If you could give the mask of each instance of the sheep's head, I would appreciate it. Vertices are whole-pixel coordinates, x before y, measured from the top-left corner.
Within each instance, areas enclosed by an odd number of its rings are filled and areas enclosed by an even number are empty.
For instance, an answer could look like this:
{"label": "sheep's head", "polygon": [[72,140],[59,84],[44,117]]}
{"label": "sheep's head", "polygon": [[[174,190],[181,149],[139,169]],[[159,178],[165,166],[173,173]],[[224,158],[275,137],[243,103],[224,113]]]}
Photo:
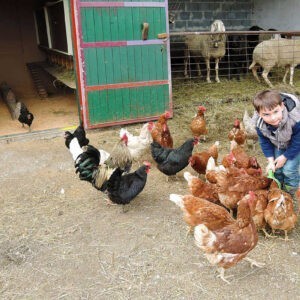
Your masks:
{"label": "sheep's head", "polygon": [[225,27],[224,23],[220,20],[215,20],[211,25],[211,32],[225,32]]}

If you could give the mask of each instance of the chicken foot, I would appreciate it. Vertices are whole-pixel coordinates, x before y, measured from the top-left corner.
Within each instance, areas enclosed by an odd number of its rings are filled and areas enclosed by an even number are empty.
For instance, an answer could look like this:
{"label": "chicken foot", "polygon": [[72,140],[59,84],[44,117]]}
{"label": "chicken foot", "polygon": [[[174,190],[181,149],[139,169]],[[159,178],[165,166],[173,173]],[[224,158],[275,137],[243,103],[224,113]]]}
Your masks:
{"label": "chicken foot", "polygon": [[217,269],[219,273],[217,276],[217,278],[219,278],[226,282],[228,284],[230,284],[230,281],[226,280],[228,279],[226,278],[233,277],[233,275],[228,275],[230,276],[225,277],[225,269],[221,267],[222,268],[219,268]]}
{"label": "chicken foot", "polygon": [[272,235],[267,232],[265,228],[262,228],[263,233],[264,231],[265,237],[270,238],[276,238],[276,236]]}
{"label": "chicken foot", "polygon": [[128,206],[126,205],[127,206],[125,209],[125,205],[122,205],[122,211],[123,213],[127,213],[129,210]]}
{"label": "chicken foot", "polygon": [[266,263],[261,263],[254,260],[250,258],[246,257],[245,260],[247,261],[251,264],[251,268],[253,268],[253,266],[255,266],[259,268],[262,268],[265,264]]}
{"label": "chicken foot", "polygon": [[187,237],[191,234],[193,234],[194,229],[193,226],[188,226],[186,234],[186,238]]}
{"label": "chicken foot", "polygon": [[108,198],[104,198],[104,200],[108,206],[114,206],[119,204],[114,203]]}
{"label": "chicken foot", "polygon": [[166,181],[169,182],[169,180],[174,181],[178,181],[179,179],[176,174],[174,175],[166,175]]}
{"label": "chicken foot", "polygon": [[279,238],[281,239],[285,241],[285,242],[293,240],[288,237],[288,232],[285,230],[284,229],[285,237],[283,238]]}

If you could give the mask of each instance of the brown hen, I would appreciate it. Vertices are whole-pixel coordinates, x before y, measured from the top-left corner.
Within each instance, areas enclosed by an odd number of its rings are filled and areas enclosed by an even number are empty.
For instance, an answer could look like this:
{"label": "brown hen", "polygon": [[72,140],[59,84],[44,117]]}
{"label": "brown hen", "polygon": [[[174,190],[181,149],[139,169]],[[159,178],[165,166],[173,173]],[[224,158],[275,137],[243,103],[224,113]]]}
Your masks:
{"label": "brown hen", "polygon": [[204,182],[204,181],[188,172],[184,172],[184,177],[188,183],[188,186],[191,194],[194,196],[206,199],[207,200],[216,204],[220,204],[219,198],[218,197],[218,193],[217,186],[208,182]]}
{"label": "brown hen", "polygon": [[205,199],[193,196],[194,195],[186,195],[184,196],[176,194],[170,194],[170,200],[180,207],[184,213],[184,219],[187,224],[192,228],[200,224],[210,225],[214,229],[218,229],[222,228],[227,225],[232,223],[233,219],[230,215],[226,209]]}
{"label": "brown hen", "polygon": [[220,206],[210,202],[204,199],[188,195],[183,196],[174,194],[170,194],[170,200],[179,206],[184,211],[184,220],[191,226],[196,228],[194,233],[197,246],[204,251],[207,258],[212,265],[217,265],[220,269],[220,278],[227,282],[224,273],[225,269],[233,266],[246,256],[256,245],[258,240],[257,231],[251,216],[251,209],[253,203],[254,195],[250,193],[239,201],[238,214],[236,220],[229,214],[227,210]]}
{"label": "brown hen", "polygon": [[230,141],[234,140],[237,144],[242,146],[245,144],[247,135],[246,132],[243,127],[239,119],[235,119],[233,127],[230,131],[228,135],[228,137]]}
{"label": "brown hen", "polygon": [[257,229],[257,230],[261,230],[266,234],[264,235],[268,236],[268,234],[265,229],[266,223],[265,219],[264,218],[264,210],[266,209],[268,201],[267,197],[268,195],[268,190],[262,190],[264,189],[260,190],[257,190],[253,193],[255,194],[254,205],[253,204],[254,209],[252,211],[252,217]]}
{"label": "brown hen", "polygon": [[232,168],[229,172],[219,172],[216,177],[217,181],[217,185],[219,186],[218,194],[220,202],[232,212],[237,206],[238,201],[247,193],[250,191],[253,191],[268,188],[272,180],[264,176],[258,177],[251,176],[245,173],[245,174],[235,172],[232,170],[237,170]]}
{"label": "brown hen", "polygon": [[209,158],[212,157],[216,160],[217,160],[218,156],[218,151],[219,143],[217,140],[215,143],[206,150],[204,151],[194,153],[189,160],[191,166],[196,172],[200,174],[204,174],[206,173],[206,169]]}
{"label": "brown hen", "polygon": [[226,155],[223,157],[221,162],[224,167],[227,168],[228,168],[235,165],[236,159],[233,154],[231,150],[230,153]]}
{"label": "brown hen", "polygon": [[167,122],[171,115],[169,111],[166,111],[164,114],[160,115],[160,116],[152,129],[151,134],[153,141],[157,142],[158,143],[162,146],[168,148],[173,148],[173,139],[170,132]]}
{"label": "brown hen", "polygon": [[235,159],[234,165],[239,168],[243,168],[247,169],[249,166],[249,161],[250,157],[249,156],[244,149],[244,148],[239,145],[234,141],[231,141],[231,151]]}
{"label": "brown hen", "polygon": [[207,133],[206,123],[204,115],[206,109],[204,106],[200,106],[199,105],[197,114],[193,117],[191,122],[190,124],[190,128],[194,137],[201,139],[203,138],[205,141]]}
{"label": "brown hen", "polygon": [[[212,221],[214,214],[210,218],[210,222],[205,220],[195,227],[194,234],[196,245],[204,252],[206,257],[210,263],[219,266],[220,278],[228,283],[229,283],[224,275],[225,269],[232,267],[245,257],[256,245],[258,241],[258,236],[256,228],[251,215],[251,211],[253,207],[254,194],[251,192],[239,201],[237,219],[230,218],[229,212],[223,213],[224,220],[225,220],[223,224],[220,221],[220,216],[218,216],[218,224],[222,224],[222,225],[216,228],[214,220]],[[245,258],[253,264],[261,266],[251,259]]]}
{"label": "brown hen", "polygon": [[283,230],[285,234],[285,240],[288,241],[288,231],[292,230],[295,226],[297,222],[297,216],[294,211],[293,202],[291,195],[279,189],[275,183],[272,183],[270,190],[268,194],[268,203],[267,207],[264,211],[264,217],[266,221],[272,229],[272,231],[274,234],[276,229]]}
{"label": "brown hen", "polygon": [[206,171],[205,176],[206,180],[211,183],[217,183],[217,178],[216,180],[217,173],[222,171],[226,171],[225,167],[222,165],[218,165],[217,167],[215,161],[213,157],[210,157],[207,163]]}

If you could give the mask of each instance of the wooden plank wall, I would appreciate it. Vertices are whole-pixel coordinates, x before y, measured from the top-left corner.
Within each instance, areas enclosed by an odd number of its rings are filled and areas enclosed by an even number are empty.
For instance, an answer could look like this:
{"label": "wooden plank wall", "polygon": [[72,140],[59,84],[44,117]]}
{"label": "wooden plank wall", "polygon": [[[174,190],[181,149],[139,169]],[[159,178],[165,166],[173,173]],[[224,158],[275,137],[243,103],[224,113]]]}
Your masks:
{"label": "wooden plank wall", "polygon": [[[170,86],[171,84],[169,58],[169,47],[168,40],[157,39],[157,35],[167,31],[167,14],[165,2],[114,2],[82,1],[78,3],[80,10],[79,19],[81,36],[80,41],[81,54],[84,61],[82,65],[84,69],[83,73],[85,100],[87,123],[89,128],[105,126],[121,123],[130,123],[155,118],[167,109],[171,108]],[[149,25],[148,40],[142,40],[142,25],[146,21]]]}

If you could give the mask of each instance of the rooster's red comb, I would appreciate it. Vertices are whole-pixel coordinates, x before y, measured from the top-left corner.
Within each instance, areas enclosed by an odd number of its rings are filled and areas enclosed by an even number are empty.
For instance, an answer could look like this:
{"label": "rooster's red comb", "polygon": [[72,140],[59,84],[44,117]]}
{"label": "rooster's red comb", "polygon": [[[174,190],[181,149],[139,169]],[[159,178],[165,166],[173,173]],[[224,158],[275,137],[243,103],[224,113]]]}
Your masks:
{"label": "rooster's red comb", "polygon": [[151,167],[151,163],[147,161],[144,161],[143,164],[148,167]]}
{"label": "rooster's red comb", "polygon": [[171,117],[171,115],[170,111],[165,111],[165,113],[164,114],[167,119]]}
{"label": "rooster's red comb", "polygon": [[237,117],[234,121],[234,126],[240,126],[240,121]]}

